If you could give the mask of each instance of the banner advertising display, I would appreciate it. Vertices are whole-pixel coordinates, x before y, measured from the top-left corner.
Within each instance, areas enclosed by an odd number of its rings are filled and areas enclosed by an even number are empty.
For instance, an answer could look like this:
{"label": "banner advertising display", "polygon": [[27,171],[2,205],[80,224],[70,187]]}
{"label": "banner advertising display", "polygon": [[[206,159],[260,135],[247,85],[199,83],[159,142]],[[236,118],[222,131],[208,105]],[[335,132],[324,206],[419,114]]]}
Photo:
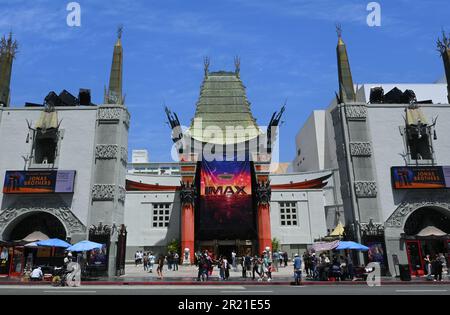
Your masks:
{"label": "banner advertising display", "polygon": [[445,167],[439,166],[420,166],[416,167],[392,167],[391,171],[392,175],[392,181],[394,189],[446,189],[450,188],[450,167],[446,166]]}
{"label": "banner advertising display", "polygon": [[201,239],[240,239],[244,240],[253,238],[256,232],[256,226],[253,208],[251,163],[247,161],[243,162],[230,162],[218,161],[208,162],[204,161],[201,163],[200,178],[200,202],[196,228],[197,236]]}
{"label": "banner advertising display", "polygon": [[74,193],[74,183],[76,171],[7,171],[5,177],[3,189],[3,194],[37,194],[60,193]]}

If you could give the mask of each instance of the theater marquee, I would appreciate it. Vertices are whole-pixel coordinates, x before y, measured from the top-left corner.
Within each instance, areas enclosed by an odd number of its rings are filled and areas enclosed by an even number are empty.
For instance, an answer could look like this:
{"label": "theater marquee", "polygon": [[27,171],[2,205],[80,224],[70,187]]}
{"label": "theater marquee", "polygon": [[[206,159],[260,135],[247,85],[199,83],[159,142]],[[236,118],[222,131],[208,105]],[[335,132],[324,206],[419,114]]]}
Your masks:
{"label": "theater marquee", "polygon": [[74,193],[74,184],[76,171],[7,171],[5,177],[3,189],[3,194],[37,194],[60,193]]}
{"label": "theater marquee", "polygon": [[393,188],[396,189],[450,189],[450,166],[419,166],[417,167],[392,167],[391,169]]}

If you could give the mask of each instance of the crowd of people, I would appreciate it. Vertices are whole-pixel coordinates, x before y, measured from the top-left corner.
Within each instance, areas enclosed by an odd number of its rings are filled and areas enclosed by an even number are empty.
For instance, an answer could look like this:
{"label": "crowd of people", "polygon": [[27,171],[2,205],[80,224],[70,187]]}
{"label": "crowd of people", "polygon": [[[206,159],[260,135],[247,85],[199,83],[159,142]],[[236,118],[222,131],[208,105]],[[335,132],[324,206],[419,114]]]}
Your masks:
{"label": "crowd of people", "polygon": [[445,255],[441,253],[433,256],[427,254],[425,258],[424,257],[424,261],[426,276],[427,280],[439,281],[443,281],[442,277],[444,269],[447,269],[447,263]]}
{"label": "crowd of people", "polygon": [[240,258],[239,259],[234,251],[231,255],[232,259],[232,263],[230,264],[225,256],[219,256],[218,259],[214,259],[212,255],[206,250],[202,253],[196,253],[195,258],[196,264],[198,268],[198,274],[197,281],[207,281],[212,275],[216,266],[219,271],[219,276],[222,281],[228,280],[230,276],[230,269],[233,268],[236,272],[238,263],[239,261],[242,269],[242,277],[260,281],[271,281],[273,269],[272,260],[267,252],[265,252],[260,256],[250,256],[250,254]]}
{"label": "crowd of people", "polygon": [[304,252],[303,258],[305,273],[306,277],[312,280],[325,281],[334,280],[338,281],[351,280],[356,280],[353,260],[350,254],[343,256],[334,256],[331,260],[328,255],[324,253],[317,255],[314,253]]}
{"label": "crowd of people", "polygon": [[155,256],[153,252],[135,251],[135,266],[137,267],[142,264],[144,271],[151,273],[153,273],[154,267],[156,263],[156,272],[159,279],[163,279],[164,266],[166,265],[168,266],[168,270],[173,271],[179,271],[179,265],[180,257],[178,253],[169,251],[168,255],[161,255]]}
{"label": "crowd of people", "polygon": [[[327,252],[320,253],[306,252],[302,255],[296,254],[290,259],[286,252],[272,252],[265,251],[260,255],[253,256],[248,253],[239,257],[234,250],[229,257],[224,255],[214,256],[209,250],[194,253],[195,266],[198,268],[197,281],[209,281],[216,270],[220,281],[226,281],[230,279],[230,269],[236,272],[240,269],[242,271],[241,278],[256,281],[272,281],[272,272],[278,272],[280,268],[286,268],[292,262],[294,280],[295,284],[300,284],[303,278],[314,281],[356,281],[360,276],[357,271],[362,268],[355,268],[351,252],[341,255],[329,256]],[[151,252],[136,251],[135,256],[135,266],[143,265],[144,270],[152,274],[155,266],[158,279],[163,279],[163,273],[165,265],[169,271],[178,271],[180,256],[175,252],[170,252],[166,255],[155,255]],[[446,258],[443,254],[432,256],[426,255],[424,261],[427,280],[442,281],[443,271],[447,269]],[[36,274],[40,273],[36,269]]]}

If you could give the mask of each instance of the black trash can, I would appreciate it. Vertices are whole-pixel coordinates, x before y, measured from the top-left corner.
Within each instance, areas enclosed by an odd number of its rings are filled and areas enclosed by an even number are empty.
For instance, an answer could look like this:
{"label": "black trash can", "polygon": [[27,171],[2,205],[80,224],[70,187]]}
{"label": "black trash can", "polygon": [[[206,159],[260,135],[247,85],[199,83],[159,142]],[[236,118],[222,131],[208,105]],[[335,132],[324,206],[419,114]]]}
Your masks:
{"label": "black trash can", "polygon": [[409,265],[399,265],[400,279],[402,281],[411,281],[411,275]]}

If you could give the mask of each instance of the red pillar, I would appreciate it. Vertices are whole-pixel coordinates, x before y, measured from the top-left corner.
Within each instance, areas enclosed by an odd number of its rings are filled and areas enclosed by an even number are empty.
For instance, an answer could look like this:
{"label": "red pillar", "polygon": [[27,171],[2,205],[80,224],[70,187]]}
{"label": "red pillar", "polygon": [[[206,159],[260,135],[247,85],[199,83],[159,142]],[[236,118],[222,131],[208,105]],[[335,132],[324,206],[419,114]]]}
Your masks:
{"label": "red pillar", "polygon": [[193,204],[187,203],[182,205],[182,215],[181,238],[181,248],[183,255],[185,249],[189,247],[190,253],[190,263],[194,265],[194,259],[195,255],[194,248],[195,233],[194,208]]}
{"label": "red pillar", "polygon": [[267,246],[272,250],[271,224],[270,221],[270,203],[260,203],[258,206],[258,228],[259,250],[259,254],[262,254],[266,249]]}

